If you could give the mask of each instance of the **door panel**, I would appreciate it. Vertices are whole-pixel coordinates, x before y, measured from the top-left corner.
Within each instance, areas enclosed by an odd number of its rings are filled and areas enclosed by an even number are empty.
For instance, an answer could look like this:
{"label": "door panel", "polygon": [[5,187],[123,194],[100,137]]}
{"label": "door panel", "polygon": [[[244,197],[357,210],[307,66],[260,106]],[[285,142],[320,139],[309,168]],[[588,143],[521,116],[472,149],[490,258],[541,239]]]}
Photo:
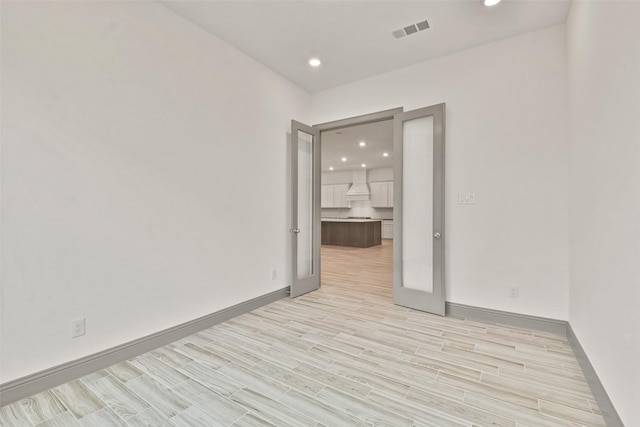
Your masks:
{"label": "door panel", "polygon": [[444,316],[444,129],[444,104],[394,115],[394,153],[395,157],[394,184],[394,303]]}
{"label": "door panel", "polygon": [[402,256],[403,286],[409,288],[432,292],[433,286],[433,250],[430,239],[424,238],[433,234],[432,214],[433,206],[433,116],[427,116],[403,121],[403,163],[402,168],[403,179]]}
{"label": "door panel", "polygon": [[295,297],[314,290],[320,288],[320,159],[319,132],[311,127],[292,120],[291,143],[291,168],[292,225],[290,230],[291,238],[292,258],[291,262],[292,272],[291,297]]}

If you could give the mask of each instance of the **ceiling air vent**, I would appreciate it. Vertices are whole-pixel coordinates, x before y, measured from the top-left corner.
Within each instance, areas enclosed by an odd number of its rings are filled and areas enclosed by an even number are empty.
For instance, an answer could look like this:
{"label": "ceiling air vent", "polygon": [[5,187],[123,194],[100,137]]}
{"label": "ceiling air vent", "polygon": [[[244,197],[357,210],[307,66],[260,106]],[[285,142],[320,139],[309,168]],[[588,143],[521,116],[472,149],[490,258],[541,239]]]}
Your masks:
{"label": "ceiling air vent", "polygon": [[392,36],[397,39],[410,35],[418,33],[417,32],[425,30],[429,28],[429,24],[427,20],[425,20],[420,22],[406,26],[402,28],[392,31]]}
{"label": "ceiling air vent", "polygon": [[399,29],[394,31],[393,30],[392,34],[394,38],[398,39],[406,36],[404,29]]}
{"label": "ceiling air vent", "polygon": [[410,35],[417,32],[418,31],[415,25],[412,25],[404,27],[404,30],[407,35]]}

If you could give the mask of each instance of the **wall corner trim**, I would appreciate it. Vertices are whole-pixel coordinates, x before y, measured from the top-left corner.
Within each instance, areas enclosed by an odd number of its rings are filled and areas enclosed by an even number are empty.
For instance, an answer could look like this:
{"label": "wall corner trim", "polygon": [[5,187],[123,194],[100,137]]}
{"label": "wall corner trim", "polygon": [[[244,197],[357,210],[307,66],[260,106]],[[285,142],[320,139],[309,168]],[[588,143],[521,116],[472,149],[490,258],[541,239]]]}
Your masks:
{"label": "wall corner trim", "polygon": [[72,361],[5,383],[0,385],[0,406],[4,406],[65,383],[153,350],[245,313],[289,296],[289,286],[204,316],[167,329],[109,349]]}
{"label": "wall corner trim", "polygon": [[459,318],[464,318],[528,329],[532,329],[559,334],[565,336],[567,332],[567,322],[560,320],[502,311],[448,302],[445,302],[445,309],[446,315]]}
{"label": "wall corner trim", "polygon": [[607,426],[610,427],[625,427],[599,378],[595,371],[570,324],[568,322],[567,327],[567,338],[575,355],[581,369],[593,394]]}

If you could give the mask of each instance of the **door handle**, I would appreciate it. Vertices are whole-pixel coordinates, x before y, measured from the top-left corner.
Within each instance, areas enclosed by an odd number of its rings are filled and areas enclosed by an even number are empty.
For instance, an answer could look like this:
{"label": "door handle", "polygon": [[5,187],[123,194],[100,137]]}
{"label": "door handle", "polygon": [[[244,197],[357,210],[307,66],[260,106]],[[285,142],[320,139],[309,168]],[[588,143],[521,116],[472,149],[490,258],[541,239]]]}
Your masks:
{"label": "door handle", "polygon": [[301,233],[300,232],[300,229],[290,229],[290,232],[297,234]]}
{"label": "door handle", "polygon": [[441,234],[439,232],[435,232],[434,234],[434,238],[437,240],[439,240],[441,238]]}

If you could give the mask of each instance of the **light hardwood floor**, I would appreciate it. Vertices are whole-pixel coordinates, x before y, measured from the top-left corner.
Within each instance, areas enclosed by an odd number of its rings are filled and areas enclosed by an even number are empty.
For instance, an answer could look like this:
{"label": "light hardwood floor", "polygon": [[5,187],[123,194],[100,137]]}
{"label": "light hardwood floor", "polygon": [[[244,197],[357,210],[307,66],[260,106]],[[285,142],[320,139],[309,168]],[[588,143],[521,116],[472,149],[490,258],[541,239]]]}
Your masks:
{"label": "light hardwood floor", "polygon": [[435,316],[391,304],[391,241],[384,241],[384,245],[367,249],[323,247],[323,285],[320,290],[295,299],[284,299],[151,352],[0,409],[0,425],[5,426],[296,426],[391,426],[395,427],[452,426],[605,426],[604,421],[565,337],[552,334]]}

